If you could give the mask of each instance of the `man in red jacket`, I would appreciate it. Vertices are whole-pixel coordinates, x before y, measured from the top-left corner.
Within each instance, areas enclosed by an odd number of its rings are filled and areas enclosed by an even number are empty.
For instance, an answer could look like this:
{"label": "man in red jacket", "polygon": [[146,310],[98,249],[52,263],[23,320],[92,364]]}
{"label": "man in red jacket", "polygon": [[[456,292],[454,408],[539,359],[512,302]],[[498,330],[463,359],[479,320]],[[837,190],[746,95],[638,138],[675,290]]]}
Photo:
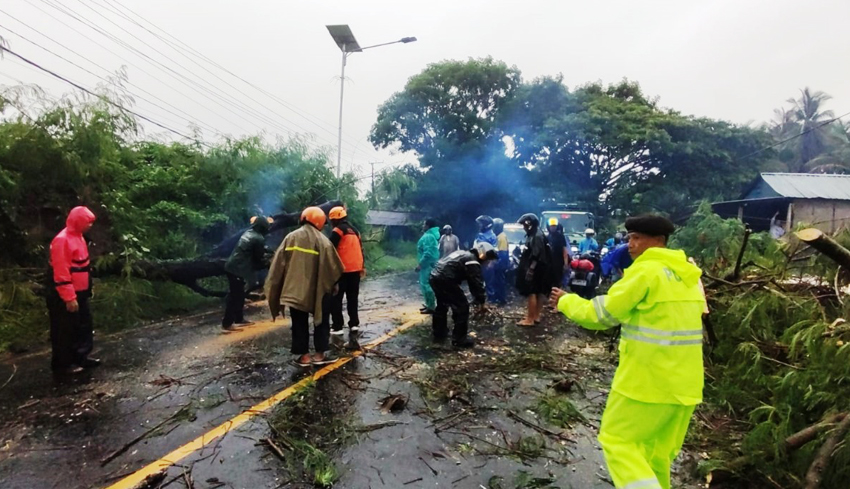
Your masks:
{"label": "man in red jacket", "polygon": [[99,360],[87,357],[93,348],[92,320],[89,305],[91,294],[90,261],[87,244],[83,235],[90,230],[95,220],[95,215],[87,207],[79,206],[71,210],[66,221],[66,226],[52,241],[50,247],[50,276],[52,280],[52,286],[48,287],[47,304],[50,321],[50,335],[52,347],[52,358],[51,367],[55,372],[68,373],[79,373],[85,368],[94,367],[100,364]]}

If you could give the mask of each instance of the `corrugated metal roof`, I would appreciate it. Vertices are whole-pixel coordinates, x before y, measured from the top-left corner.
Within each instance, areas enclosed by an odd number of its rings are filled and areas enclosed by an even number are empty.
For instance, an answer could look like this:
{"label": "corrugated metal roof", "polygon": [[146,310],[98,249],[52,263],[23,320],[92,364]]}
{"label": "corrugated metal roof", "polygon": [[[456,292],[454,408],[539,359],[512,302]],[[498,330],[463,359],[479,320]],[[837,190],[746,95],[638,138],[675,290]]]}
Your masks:
{"label": "corrugated metal roof", "polygon": [[762,180],[782,197],[819,199],[842,200],[850,200],[850,175],[820,174],[786,173],[761,173]]}
{"label": "corrugated metal roof", "polygon": [[387,211],[369,210],[366,219],[367,224],[382,226],[405,226],[417,224],[423,218],[419,213],[414,213],[391,211]]}

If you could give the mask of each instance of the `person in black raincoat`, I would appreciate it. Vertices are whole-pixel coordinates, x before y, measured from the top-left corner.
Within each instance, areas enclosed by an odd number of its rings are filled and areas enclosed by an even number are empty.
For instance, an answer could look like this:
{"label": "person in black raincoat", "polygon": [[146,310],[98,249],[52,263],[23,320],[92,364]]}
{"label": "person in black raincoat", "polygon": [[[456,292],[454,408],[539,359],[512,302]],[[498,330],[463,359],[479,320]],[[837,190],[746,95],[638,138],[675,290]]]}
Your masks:
{"label": "person in black raincoat", "polygon": [[251,323],[244,321],[244,304],[246,296],[246,284],[252,282],[255,272],[267,267],[265,238],[269,231],[272,220],[263,216],[255,216],[250,219],[251,228],[244,232],[225,264],[225,270],[228,279],[229,291],[226,297],[225,313],[222,322],[222,328],[226,331],[234,331],[234,325],[246,325]]}
{"label": "person in black raincoat", "polygon": [[525,248],[520,259],[516,281],[516,285],[520,294],[528,298],[527,312],[525,318],[517,323],[518,326],[532,326],[539,324],[542,309],[546,303],[546,298],[551,288],[551,273],[550,269],[552,261],[550,245],[540,229],[540,223],[538,217],[532,213],[523,215],[517,222],[523,225],[526,232]]}
{"label": "person in black raincoat", "polygon": [[437,306],[433,315],[432,331],[435,341],[443,341],[449,336],[447,312],[451,307],[454,324],[452,332],[452,344],[457,348],[471,348],[475,343],[468,336],[469,304],[465,294],[461,287],[463,280],[467,282],[475,304],[482,310],[486,301],[486,293],[481,269],[487,262],[498,259],[495,248],[488,243],[478,242],[471,251],[459,250],[439,260],[430,274],[430,283],[436,295]]}
{"label": "person in black raincoat", "polygon": [[552,287],[562,288],[565,273],[570,263],[569,254],[569,247],[565,236],[563,232],[563,226],[558,222],[557,218],[551,218],[548,223],[549,225],[549,234],[548,238],[551,249],[552,263],[551,267]]}

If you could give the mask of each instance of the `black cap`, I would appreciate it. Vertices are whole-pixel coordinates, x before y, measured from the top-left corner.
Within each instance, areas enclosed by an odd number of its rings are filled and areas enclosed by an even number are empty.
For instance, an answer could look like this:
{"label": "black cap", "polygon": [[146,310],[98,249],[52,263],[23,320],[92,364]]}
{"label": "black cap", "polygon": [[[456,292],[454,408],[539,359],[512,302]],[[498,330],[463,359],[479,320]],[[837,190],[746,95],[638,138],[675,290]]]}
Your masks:
{"label": "black cap", "polygon": [[625,227],[628,232],[636,232],[651,236],[662,236],[669,237],[675,230],[674,224],[668,219],[662,216],[656,215],[643,215],[639,216],[627,218],[625,222]]}
{"label": "black cap", "polygon": [[437,226],[437,220],[434,218],[429,217],[425,219],[425,226],[430,229]]}

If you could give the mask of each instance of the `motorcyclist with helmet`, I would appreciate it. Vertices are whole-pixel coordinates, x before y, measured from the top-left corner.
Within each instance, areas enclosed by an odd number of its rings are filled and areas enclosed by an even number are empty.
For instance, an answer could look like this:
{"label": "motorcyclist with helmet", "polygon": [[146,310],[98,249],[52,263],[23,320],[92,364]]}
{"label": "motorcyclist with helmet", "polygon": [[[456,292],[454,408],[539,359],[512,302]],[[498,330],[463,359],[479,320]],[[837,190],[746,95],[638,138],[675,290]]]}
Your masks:
{"label": "motorcyclist with helmet", "polygon": [[598,243],[595,238],[594,240],[595,232],[592,228],[587,228],[585,231],[585,238],[579,242],[579,254],[582,255],[589,252],[595,252],[599,251],[599,247]]}
{"label": "motorcyclist with helmet", "polygon": [[[476,222],[479,227],[479,232],[476,237],[473,245],[484,242],[495,248],[498,244],[497,235],[493,232],[494,222],[493,218],[487,215],[481,215],[476,218]],[[482,266],[482,271],[485,283],[487,297],[490,302],[496,302],[496,292],[495,288],[496,274],[495,263],[490,263]]]}
{"label": "motorcyclist with helmet", "polygon": [[488,243],[479,242],[474,245],[472,250],[459,250],[439,260],[430,273],[430,284],[437,298],[437,305],[433,314],[432,333],[435,341],[442,342],[449,336],[447,312],[451,308],[454,325],[452,332],[452,345],[457,348],[471,348],[475,342],[468,336],[469,304],[465,294],[461,287],[462,282],[466,281],[473,298],[473,303],[478,306],[479,313],[484,310],[486,299],[482,270],[486,263],[497,259],[496,249]]}
{"label": "motorcyclist with helmet", "polygon": [[532,326],[539,324],[542,310],[546,302],[546,296],[551,288],[551,277],[549,269],[552,261],[550,247],[548,241],[540,229],[540,223],[538,217],[532,213],[526,213],[517,222],[523,225],[526,233],[525,249],[521,256],[517,275],[516,284],[520,294],[528,298],[526,317],[516,324],[520,326]]}
{"label": "motorcyclist with helmet", "polygon": [[493,303],[504,306],[507,302],[507,280],[506,275],[510,266],[509,243],[507,235],[504,231],[504,220],[500,218],[494,218],[493,230],[497,237],[497,243],[496,248],[498,259],[495,264],[495,274],[494,287],[495,291]]}
{"label": "motorcyclist with helmet", "polygon": [[605,241],[605,245],[609,250],[609,251],[622,244],[624,239],[624,235],[620,232],[616,232],[614,236]]}

